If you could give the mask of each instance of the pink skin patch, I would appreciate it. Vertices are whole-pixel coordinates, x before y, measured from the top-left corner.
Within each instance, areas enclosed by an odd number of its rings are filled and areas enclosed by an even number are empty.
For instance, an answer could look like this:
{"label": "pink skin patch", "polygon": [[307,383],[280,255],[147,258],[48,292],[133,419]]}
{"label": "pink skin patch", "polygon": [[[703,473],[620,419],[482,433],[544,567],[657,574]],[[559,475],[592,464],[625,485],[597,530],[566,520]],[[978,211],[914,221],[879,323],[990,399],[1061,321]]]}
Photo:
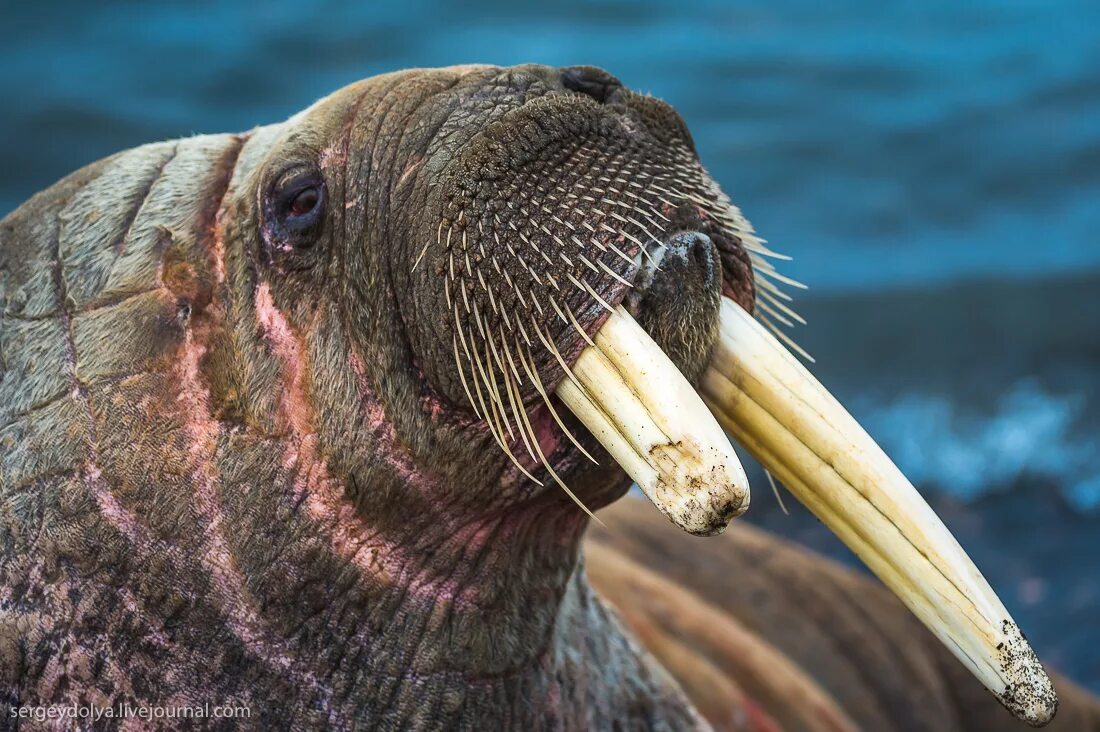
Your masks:
{"label": "pink skin patch", "polygon": [[[268,284],[262,282],[256,289],[255,304],[258,320],[271,347],[283,365],[283,392],[280,397],[280,415],[291,436],[281,457],[283,467],[294,474],[293,495],[327,538],[333,552],[361,569],[366,577],[375,577],[387,584],[400,583],[408,595],[436,602],[449,601],[459,610],[477,611],[472,603],[478,590],[461,577],[440,578],[406,555],[402,547],[381,537],[363,518],[345,498],[345,485],[330,475],[321,453],[313,419],[312,406],[307,393],[309,368],[305,348],[275,303]],[[367,376],[365,366],[353,353],[348,359],[361,397],[361,410],[376,452],[409,487],[429,495],[441,489],[437,480],[421,471],[396,433]],[[465,560],[475,561],[493,539],[494,518],[487,516],[485,521],[457,527],[451,543]]]}
{"label": "pink skin patch", "polygon": [[226,274],[224,257],[225,253],[224,236],[224,219],[225,211],[224,207],[220,207],[215,216],[215,218],[212,241],[213,259],[213,270],[217,285],[221,285],[226,280]]}
{"label": "pink skin patch", "polygon": [[360,96],[352,106],[343,127],[341,135],[334,141],[322,150],[319,157],[320,166],[322,170],[329,171],[336,175],[341,175],[347,168],[352,127],[365,94]]}
{"label": "pink skin patch", "polygon": [[253,603],[222,531],[224,516],[218,494],[216,473],[212,470],[221,428],[210,409],[208,392],[200,379],[200,364],[207,347],[194,339],[194,328],[188,328],[182,348],[179,371],[179,402],[186,419],[191,439],[189,454],[194,465],[195,509],[197,516],[207,519],[203,530],[204,543],[202,561],[212,577],[212,587],[217,594],[228,626],[252,654],[266,663],[287,673],[300,684],[313,688],[320,698],[328,699],[332,692],[296,660],[285,643],[271,632],[254,608]]}
{"label": "pink skin patch", "polygon": [[427,158],[423,156],[416,156],[406,167],[398,181],[397,186],[399,188],[405,184],[409,178],[415,174],[424,164],[426,162]]}
{"label": "pink skin patch", "polygon": [[255,305],[257,316],[267,339],[282,362],[285,388],[281,392],[280,415],[287,428],[295,434],[304,435],[312,433],[312,409],[306,397],[305,383],[306,369],[300,345],[285,318],[275,305],[268,284],[262,281],[257,288],[255,296]]}
{"label": "pink skin patch", "polygon": [[88,464],[84,471],[84,483],[95,499],[103,517],[122,533],[133,544],[141,548],[148,548],[150,541],[136,517],[124,507],[101,479],[101,471],[93,464]]}
{"label": "pink skin patch", "polygon": [[[419,469],[407,448],[399,439],[385,412],[384,407],[367,376],[365,368],[358,354],[352,352],[349,357],[349,365],[356,379],[357,391],[362,395],[361,411],[370,430],[372,443],[377,446],[376,453],[385,459],[392,470],[409,485],[426,494],[440,490],[439,482]],[[431,414],[437,417],[442,414],[443,406],[438,402],[427,405]]]}
{"label": "pink skin patch", "polygon": [[745,716],[745,722],[749,731],[753,732],[778,732],[782,729],[766,711],[752,699],[746,696],[743,700],[744,705],[742,710]]}
{"label": "pink skin patch", "polygon": [[[369,577],[378,577],[389,583],[399,574],[406,563],[397,547],[381,539],[345,499],[344,486],[330,476],[318,448],[318,439],[313,426],[312,408],[306,393],[306,365],[302,347],[282,312],[276,307],[267,282],[260,282],[255,297],[256,313],[265,335],[283,366],[283,388],[280,400],[280,415],[291,435],[281,460],[283,467],[295,473],[294,500],[303,501],[307,514],[326,530],[332,550],[339,556],[356,565]],[[379,403],[367,399],[366,413],[373,430],[383,438],[395,439]],[[418,475],[409,463],[403,471],[411,477]],[[384,454],[396,454],[395,450],[383,450]]]}

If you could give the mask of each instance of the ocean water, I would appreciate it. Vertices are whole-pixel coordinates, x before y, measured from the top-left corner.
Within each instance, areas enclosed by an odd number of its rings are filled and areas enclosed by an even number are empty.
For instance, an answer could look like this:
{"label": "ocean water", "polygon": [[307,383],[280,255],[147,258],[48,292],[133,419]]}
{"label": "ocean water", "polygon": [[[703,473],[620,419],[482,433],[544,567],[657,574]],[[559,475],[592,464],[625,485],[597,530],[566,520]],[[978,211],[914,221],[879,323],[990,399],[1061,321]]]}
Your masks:
{"label": "ocean water", "polygon": [[[0,215],[81,164],[138,143],[201,132],[239,130],[284,118],[331,90],[365,76],[397,68],[470,62],[596,64],[677,106],[693,131],[703,161],[774,247],[795,257],[783,271],[812,285],[798,308],[810,322],[795,335],[819,360],[814,368],[929,497],[977,560],[1046,660],[1100,691],[1100,207],[1100,2],[1080,0],[879,3],[868,0],[739,2],[493,2],[308,3],[273,0],[252,3],[0,2]],[[802,512],[780,513],[759,479],[752,519],[850,562],[850,557]]]}

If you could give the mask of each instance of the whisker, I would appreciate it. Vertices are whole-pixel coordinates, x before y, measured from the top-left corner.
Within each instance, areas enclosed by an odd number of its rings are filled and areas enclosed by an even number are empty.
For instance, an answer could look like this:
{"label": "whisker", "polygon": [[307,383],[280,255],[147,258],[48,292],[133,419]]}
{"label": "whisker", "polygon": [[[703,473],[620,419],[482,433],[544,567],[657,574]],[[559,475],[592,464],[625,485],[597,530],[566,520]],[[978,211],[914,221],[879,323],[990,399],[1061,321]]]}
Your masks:
{"label": "whisker", "polygon": [[415,271],[426,254],[427,253],[430,242],[425,244],[415,261],[412,267],[412,271]]}
{"label": "whisker", "polygon": [[554,407],[533,364],[528,362],[532,360],[529,351],[524,358],[524,351],[519,351],[520,360],[531,382],[542,398],[545,405],[560,429],[578,450],[594,464],[600,464],[592,456],[580,443],[572,433],[564,424]]}
{"label": "whisker", "polygon": [[481,414],[469,388],[465,372],[465,368],[459,355],[458,346],[458,338],[457,333],[452,333],[452,339],[453,349],[456,366],[458,370],[462,387],[475,414],[480,420]]}
{"label": "whisker", "polygon": [[766,302],[762,300],[757,300],[756,307],[760,309],[770,317],[787,327],[794,327],[794,322],[789,319],[781,313],[774,309]]}
{"label": "whisker", "polygon": [[803,349],[780,328],[773,323],[767,316],[761,315],[756,315],[757,319],[759,320],[781,340],[799,355],[807,361],[811,363],[816,363],[815,359],[807,352]]}
{"label": "whisker", "polygon": [[790,514],[779,491],[776,483],[770,471],[764,470],[765,474],[769,482],[774,495],[782,511],[785,515],[789,516]]}
{"label": "whisker", "polygon": [[766,290],[758,290],[758,295],[766,300],[775,308],[789,317],[793,320],[802,325],[807,325],[806,320],[795,311],[786,305],[771,292]]}
{"label": "whisker", "polygon": [[623,284],[628,287],[633,287],[633,284],[625,279],[609,267],[601,260],[597,260],[598,265],[608,274]]}

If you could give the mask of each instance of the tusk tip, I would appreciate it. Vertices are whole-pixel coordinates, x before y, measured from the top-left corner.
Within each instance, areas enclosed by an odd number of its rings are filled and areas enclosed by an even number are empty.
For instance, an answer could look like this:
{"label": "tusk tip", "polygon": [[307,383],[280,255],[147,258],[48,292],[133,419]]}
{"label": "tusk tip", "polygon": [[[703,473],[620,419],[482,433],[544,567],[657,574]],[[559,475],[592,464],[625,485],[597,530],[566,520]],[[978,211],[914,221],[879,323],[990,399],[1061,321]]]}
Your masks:
{"label": "tusk tip", "polygon": [[[749,493],[745,484],[739,481],[731,481],[723,474],[719,479],[696,476],[689,477],[685,483],[682,479],[676,484],[680,487],[674,492],[665,485],[659,485],[657,491],[660,499],[654,501],[671,522],[688,533],[703,537],[721,534],[733,519],[743,514],[749,508]],[[724,472],[717,468],[713,472],[717,473]]]}
{"label": "tusk tip", "polygon": [[1058,699],[1052,683],[1032,648],[1014,622],[1005,619],[1002,628],[1004,639],[998,646],[998,654],[1006,684],[1003,690],[996,695],[1003,705],[1014,715],[1032,726],[1039,727],[1046,725],[1054,718],[1058,707]]}

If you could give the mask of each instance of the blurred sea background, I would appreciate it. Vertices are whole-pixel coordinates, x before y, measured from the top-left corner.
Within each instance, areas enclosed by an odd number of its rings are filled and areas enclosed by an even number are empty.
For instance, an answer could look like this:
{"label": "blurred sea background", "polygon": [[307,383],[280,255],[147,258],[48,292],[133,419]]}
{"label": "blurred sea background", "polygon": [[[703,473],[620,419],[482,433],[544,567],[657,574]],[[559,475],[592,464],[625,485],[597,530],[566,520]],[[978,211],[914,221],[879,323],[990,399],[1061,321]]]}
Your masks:
{"label": "blurred sea background", "polygon": [[[966,546],[1046,661],[1100,692],[1100,4],[1092,0],[996,0],[877,3],[870,0],[733,2],[486,2],[316,3],[282,0],[228,4],[209,2],[0,2],[0,215],[84,163],[140,143],[203,132],[235,131],[283,119],[328,92],[365,76],[405,67],[473,62],[601,65],[634,87],[673,103],[689,123],[703,161],[773,247],[795,257],[782,271],[812,285],[796,302],[808,322],[794,337],[818,359],[814,370],[897,461]],[[749,519],[847,562],[855,560],[788,495],[791,516],[781,512],[758,471]]]}

